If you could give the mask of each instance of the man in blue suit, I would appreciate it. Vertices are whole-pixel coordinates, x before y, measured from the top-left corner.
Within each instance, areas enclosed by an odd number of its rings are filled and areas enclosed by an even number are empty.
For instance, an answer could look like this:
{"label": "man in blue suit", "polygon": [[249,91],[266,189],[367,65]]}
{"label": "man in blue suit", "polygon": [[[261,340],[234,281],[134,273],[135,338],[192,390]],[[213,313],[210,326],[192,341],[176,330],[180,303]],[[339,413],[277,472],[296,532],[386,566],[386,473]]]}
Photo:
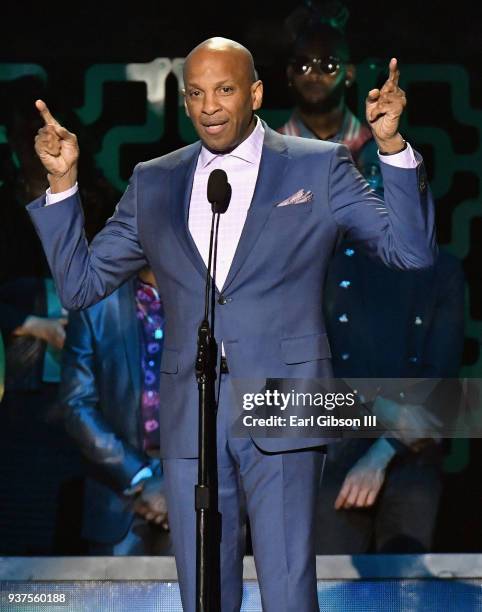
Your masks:
{"label": "man in blue suit", "polygon": [[230,207],[221,220],[215,336],[226,357],[229,374],[221,374],[217,420],[219,507],[222,515],[221,594],[223,611],[239,610],[241,602],[244,513],[248,512],[263,606],[267,612],[318,611],[313,533],[316,491],[321,471],[325,438],[235,438],[230,429],[236,415],[230,378],[319,378],[331,375],[330,354],[322,312],[322,287],[328,262],[340,235],[344,235],[389,265],[404,268],[430,267],[436,253],[433,206],[421,157],[406,144],[397,129],[406,98],[398,86],[397,60],[391,59],[389,78],[381,90],[371,90],[367,99],[367,115],[384,162],[385,202],[378,198],[356,169],[346,148],[337,144],[280,136],[255,116],[264,94],[249,51],[234,41],[214,37],[195,48],[186,59],[184,77],[186,109],[202,141],[154,160],[138,165],[112,219],[88,247],[83,235],[83,224],[76,184],[78,149],[75,136],[57,123],[42,100],[35,103],[46,123],[36,138],[36,149],[49,174],[50,192],[30,205],[29,212],[40,235],[66,308],[81,309],[101,299],[149,262],[161,291],[166,317],[166,333],[161,368],[165,410],[161,411],[161,447],[172,536],[185,611],[195,610],[195,534],[194,489],[197,472],[197,388],[194,373],[197,329],[203,315],[206,262],[211,215],[205,194],[208,175],[213,168],[226,169],[233,191]]}

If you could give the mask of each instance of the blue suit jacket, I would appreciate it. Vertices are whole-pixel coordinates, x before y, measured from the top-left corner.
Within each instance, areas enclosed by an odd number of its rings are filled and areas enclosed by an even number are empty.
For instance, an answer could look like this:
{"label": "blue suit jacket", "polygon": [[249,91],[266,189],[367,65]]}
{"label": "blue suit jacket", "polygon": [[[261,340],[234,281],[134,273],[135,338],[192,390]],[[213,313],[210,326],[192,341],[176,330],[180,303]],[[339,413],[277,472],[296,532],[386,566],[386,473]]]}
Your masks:
{"label": "blue suit jacket", "polygon": [[[217,309],[215,334],[219,344],[223,340],[231,374],[239,378],[316,378],[331,375],[330,352],[322,310],[322,290],[326,268],[341,233],[392,267],[419,268],[431,266],[436,251],[433,206],[421,160],[416,169],[399,169],[384,164],[385,204],[373,192],[353,164],[346,146],[279,135],[265,125],[265,138],[255,192],[229,273],[221,292],[226,299]],[[29,212],[41,238],[63,302],[68,309],[83,309],[107,295],[148,262],[154,271],[165,308],[166,324],[161,383],[167,408],[161,415],[161,452],[164,457],[197,457],[197,388],[194,373],[197,331],[203,312],[205,266],[188,230],[188,211],[195,168],[201,146],[199,142],[137,166],[116,211],[88,249],[82,230],[83,220],[78,196],[73,196],[61,204],[44,207],[43,197],[29,205]],[[262,438],[255,440],[263,450],[280,451],[324,444],[326,439]],[[310,203],[279,207],[275,206],[302,188],[314,194]]]}
{"label": "blue suit jacket", "polygon": [[83,537],[100,542],[118,542],[124,537],[134,516],[128,499],[119,493],[129,485],[132,478],[142,467],[148,465],[156,472],[160,471],[159,461],[152,460],[142,451],[142,418],[140,413],[141,371],[139,328],[135,305],[134,284],[132,280],[101,302],[83,311],[70,313],[63,355],[62,378],[58,397],[63,406],[65,427],[88,461],[90,477],[86,481],[84,498]]}

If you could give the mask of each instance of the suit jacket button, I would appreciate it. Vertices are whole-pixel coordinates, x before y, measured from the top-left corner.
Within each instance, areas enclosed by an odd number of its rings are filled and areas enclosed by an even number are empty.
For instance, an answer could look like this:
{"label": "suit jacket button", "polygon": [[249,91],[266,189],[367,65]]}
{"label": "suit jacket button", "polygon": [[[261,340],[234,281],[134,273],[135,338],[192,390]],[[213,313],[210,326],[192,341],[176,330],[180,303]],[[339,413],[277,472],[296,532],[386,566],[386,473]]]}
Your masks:
{"label": "suit jacket button", "polygon": [[223,295],[221,295],[218,300],[218,303],[221,305],[225,305],[228,301],[228,299]]}

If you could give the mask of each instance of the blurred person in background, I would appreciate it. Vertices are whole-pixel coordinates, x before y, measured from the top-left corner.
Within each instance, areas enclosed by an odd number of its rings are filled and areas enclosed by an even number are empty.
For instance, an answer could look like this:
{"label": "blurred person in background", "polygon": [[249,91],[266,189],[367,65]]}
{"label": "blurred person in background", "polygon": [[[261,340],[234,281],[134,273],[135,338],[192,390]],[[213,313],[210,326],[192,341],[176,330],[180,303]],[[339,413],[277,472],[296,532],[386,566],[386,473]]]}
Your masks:
{"label": "blurred person in background", "polygon": [[[32,100],[47,93],[47,87],[39,77],[25,76],[5,84],[0,121],[5,127],[7,139],[7,154],[3,156],[0,169],[1,182],[0,189],[0,329],[5,346],[5,393],[1,406],[2,424],[0,438],[2,472],[0,476],[0,540],[4,554],[50,554],[55,550],[80,546],[74,516],[78,517],[77,510],[71,509],[81,495],[80,481],[82,473],[79,454],[65,435],[61,424],[57,396],[61,370],[61,351],[65,340],[66,312],[61,306],[42,247],[25,208],[28,201],[44,192],[49,185],[43,167],[29,144],[42,123],[32,106]],[[117,195],[95,168],[88,147],[84,147],[82,165],[85,182],[83,189],[87,234],[91,239],[113,210]],[[64,513],[58,510],[65,505],[70,510]],[[71,119],[75,115],[64,111]]]}
{"label": "blurred person in background", "polygon": [[146,268],[105,299],[85,311],[71,312],[64,351],[60,395],[66,429],[88,462],[88,477],[85,484],[82,536],[89,542],[89,553],[96,555],[151,555],[170,554],[166,503],[163,491],[162,467],[159,454],[159,411],[162,407],[159,389],[164,330],[164,312],[152,272]]}
{"label": "blurred person in background", "polygon": [[[339,245],[329,266],[325,289],[325,315],[332,353],[334,376],[341,378],[390,378],[457,377],[461,361],[463,341],[464,278],[460,261],[441,251],[434,267],[424,271],[398,271],[390,269],[364,254],[355,243],[344,242]],[[368,552],[420,552],[430,550],[441,491],[444,446],[430,439],[410,446],[395,438],[382,437],[378,439],[347,439],[329,446],[319,498],[317,528],[317,554],[354,554]],[[359,170],[377,193],[383,196],[383,185],[377,148],[370,129],[355,116],[346,103],[347,91],[353,84],[356,74],[345,32],[348,10],[340,1],[300,6],[287,20],[287,27],[293,41],[286,73],[295,106],[290,119],[278,130],[284,134],[343,143],[348,147]]]}

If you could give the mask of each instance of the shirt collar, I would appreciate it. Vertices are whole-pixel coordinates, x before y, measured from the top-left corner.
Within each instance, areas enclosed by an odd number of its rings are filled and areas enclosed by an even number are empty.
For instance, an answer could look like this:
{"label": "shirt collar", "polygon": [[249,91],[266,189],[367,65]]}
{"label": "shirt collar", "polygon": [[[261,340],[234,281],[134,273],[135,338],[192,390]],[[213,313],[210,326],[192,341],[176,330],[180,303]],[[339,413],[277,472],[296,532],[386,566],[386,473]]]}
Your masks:
{"label": "shirt collar", "polygon": [[261,156],[261,152],[263,144],[265,132],[261,120],[255,115],[256,125],[252,133],[235,148],[234,150],[227,154],[215,153],[202,146],[199,158],[199,164],[201,168],[207,167],[215,158],[234,157],[252,164],[258,163]]}

